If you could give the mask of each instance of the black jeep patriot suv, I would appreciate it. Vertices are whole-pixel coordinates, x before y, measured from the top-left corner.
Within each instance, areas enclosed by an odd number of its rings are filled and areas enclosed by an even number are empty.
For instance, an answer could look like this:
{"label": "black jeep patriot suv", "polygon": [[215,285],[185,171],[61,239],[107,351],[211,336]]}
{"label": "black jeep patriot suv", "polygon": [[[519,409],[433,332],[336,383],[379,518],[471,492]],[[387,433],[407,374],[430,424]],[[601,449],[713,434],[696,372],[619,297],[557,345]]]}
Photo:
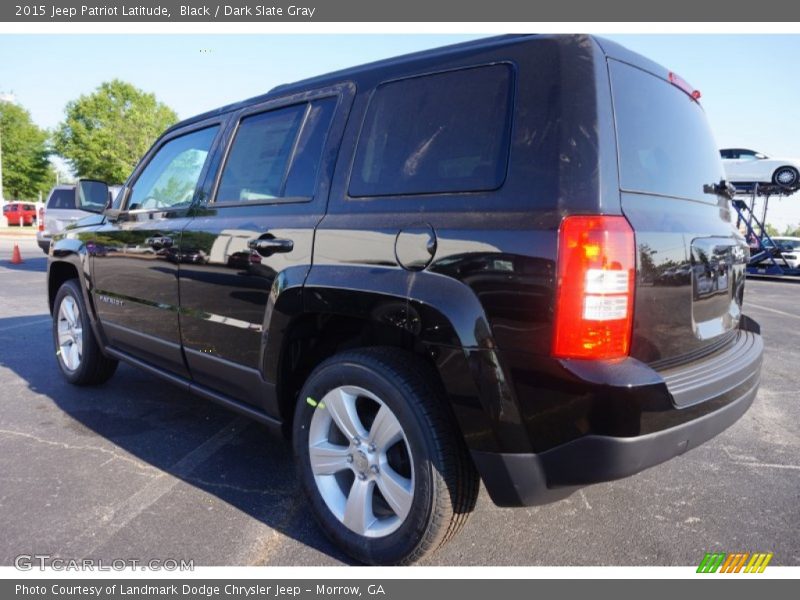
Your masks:
{"label": "black jeep patriot suv", "polygon": [[758,325],[741,313],[747,245],[732,224],[728,185],[697,93],[681,77],[615,44],[587,36],[542,35],[492,38],[392,59],[279,87],[264,95],[194,117],[169,129],[148,152],[111,205],[105,183],[85,180],[75,189],[80,206],[98,213],[53,240],[47,277],[58,365],[71,384],[104,383],[122,360],[291,435],[307,499],[323,530],[355,559],[370,563],[410,563],[433,551],[457,533],[475,504],[480,479],[497,505],[516,506],[550,502],[588,484],[624,477],[683,453],[726,429],[750,407],[758,387],[763,347]]}

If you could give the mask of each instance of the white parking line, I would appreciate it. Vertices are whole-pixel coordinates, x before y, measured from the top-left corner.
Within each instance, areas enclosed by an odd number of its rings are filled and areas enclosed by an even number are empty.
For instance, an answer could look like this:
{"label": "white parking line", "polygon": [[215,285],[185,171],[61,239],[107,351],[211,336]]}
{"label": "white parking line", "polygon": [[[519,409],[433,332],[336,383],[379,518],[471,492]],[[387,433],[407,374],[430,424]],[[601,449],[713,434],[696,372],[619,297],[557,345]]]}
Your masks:
{"label": "white parking line", "polygon": [[88,526],[84,532],[72,540],[63,554],[68,555],[76,552],[86,556],[90,555],[106,543],[149,507],[187,478],[195,469],[221,449],[237,436],[252,422],[248,418],[238,416],[229,422],[208,439],[161,472],[155,479],[111,509],[92,526]]}
{"label": "white parking line", "polygon": [[745,303],[745,310],[747,307],[751,307],[771,312],[785,316],[796,318],[800,318],[800,315],[793,314],[776,309],[764,306],[763,306],[749,301]]}
{"label": "white parking line", "polygon": [[733,461],[733,464],[747,466],[770,468],[782,469],[795,470],[800,470],[800,466],[794,465],[779,464],[769,463],[737,461]]}

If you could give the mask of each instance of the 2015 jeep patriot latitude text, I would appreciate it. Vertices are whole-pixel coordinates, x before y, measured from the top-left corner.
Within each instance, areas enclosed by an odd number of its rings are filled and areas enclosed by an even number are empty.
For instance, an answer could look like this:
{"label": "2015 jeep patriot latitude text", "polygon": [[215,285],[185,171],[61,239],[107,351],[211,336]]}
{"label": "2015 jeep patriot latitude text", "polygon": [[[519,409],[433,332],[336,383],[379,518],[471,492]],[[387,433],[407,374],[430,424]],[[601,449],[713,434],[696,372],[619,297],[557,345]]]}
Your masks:
{"label": "2015 jeep patriot latitude text", "polygon": [[[355,559],[370,563],[410,563],[433,551],[457,532],[475,504],[480,478],[496,504],[520,507],[560,499],[583,485],[624,477],[678,455],[723,431],[746,411],[757,393],[763,348],[758,325],[741,313],[748,246],[734,228],[720,158],[697,96],[681,78],[616,44],[586,36],[540,36],[493,38],[392,59],[276,88],[265,95],[191,118],[171,128],[153,145],[110,206],[53,239],[47,277],[58,365],[71,384],[104,383],[121,359],[287,433],[292,438],[303,487],[323,531]],[[104,205],[106,184],[83,180],[76,189],[79,205]]]}

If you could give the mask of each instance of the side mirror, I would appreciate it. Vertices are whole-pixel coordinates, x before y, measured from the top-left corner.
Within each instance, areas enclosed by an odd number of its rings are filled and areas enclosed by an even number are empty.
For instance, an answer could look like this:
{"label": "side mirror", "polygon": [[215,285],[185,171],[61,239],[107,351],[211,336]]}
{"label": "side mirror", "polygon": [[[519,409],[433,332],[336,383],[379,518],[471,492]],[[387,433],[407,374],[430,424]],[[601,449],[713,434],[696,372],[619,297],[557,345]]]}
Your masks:
{"label": "side mirror", "polygon": [[76,207],[86,211],[99,214],[104,212],[109,202],[109,189],[107,183],[97,180],[83,179],[78,182],[75,192],[76,194],[75,203]]}

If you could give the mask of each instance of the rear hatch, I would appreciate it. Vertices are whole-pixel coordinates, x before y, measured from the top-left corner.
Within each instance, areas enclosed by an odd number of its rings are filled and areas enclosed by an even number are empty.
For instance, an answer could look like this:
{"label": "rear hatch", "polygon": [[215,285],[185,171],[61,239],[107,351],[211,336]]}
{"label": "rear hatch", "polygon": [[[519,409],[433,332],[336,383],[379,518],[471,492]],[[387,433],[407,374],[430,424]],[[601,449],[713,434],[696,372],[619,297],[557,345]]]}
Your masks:
{"label": "rear hatch", "polygon": [[637,249],[637,275],[631,355],[658,368],[689,362],[727,345],[736,336],[742,305],[744,278],[748,249],[744,239],[735,228],[729,199],[720,192],[724,173],[717,147],[696,93],[682,79],[649,63],[642,69],[625,62],[608,59],[617,134],[622,211],[634,229]]}

